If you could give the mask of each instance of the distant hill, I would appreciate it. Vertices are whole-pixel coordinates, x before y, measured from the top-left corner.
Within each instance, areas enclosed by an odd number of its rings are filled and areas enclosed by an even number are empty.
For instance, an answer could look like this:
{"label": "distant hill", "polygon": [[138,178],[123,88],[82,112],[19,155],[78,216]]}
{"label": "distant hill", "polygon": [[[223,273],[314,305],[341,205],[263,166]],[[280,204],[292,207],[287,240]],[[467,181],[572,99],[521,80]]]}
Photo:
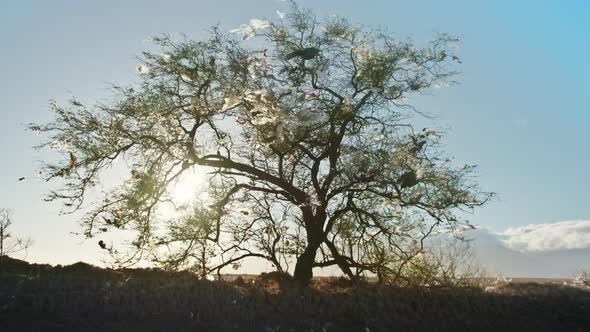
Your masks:
{"label": "distant hill", "polygon": [[559,250],[528,252],[523,252],[511,249],[504,244],[499,236],[484,229],[478,229],[468,233],[469,237],[474,239],[474,246],[478,260],[490,273],[495,274],[501,273],[506,276],[515,277],[562,278],[572,278],[582,270],[590,271],[590,248],[582,249]]}

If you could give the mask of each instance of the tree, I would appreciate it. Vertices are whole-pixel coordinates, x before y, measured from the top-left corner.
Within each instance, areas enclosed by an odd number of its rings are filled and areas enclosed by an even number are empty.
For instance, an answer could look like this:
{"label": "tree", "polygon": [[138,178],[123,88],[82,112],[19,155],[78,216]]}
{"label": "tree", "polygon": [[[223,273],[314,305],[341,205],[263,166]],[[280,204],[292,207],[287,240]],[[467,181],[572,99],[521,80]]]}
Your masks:
{"label": "tree", "polygon": [[[48,200],[59,200],[73,211],[84,208],[84,199],[118,158],[130,162],[130,178],[103,195],[81,221],[88,238],[106,229],[132,229],[137,232],[132,258],[144,257],[144,252],[160,263],[173,258],[175,267],[189,267],[195,264],[195,248],[205,242],[214,245],[211,272],[253,256],[267,260],[280,270],[287,270],[290,262],[295,262],[294,277],[305,284],[312,276],[312,268],[337,265],[349,278],[367,272],[378,272],[407,258],[412,241],[421,240],[442,228],[455,228],[469,224],[455,212],[470,210],[485,203],[492,194],[481,192],[473,181],[474,166],[455,167],[440,149],[440,132],[427,128],[415,130],[410,122],[415,114],[423,114],[410,104],[407,98],[453,82],[452,64],[459,61],[453,52],[458,39],[444,34],[422,48],[396,40],[385,32],[359,27],[344,19],[334,18],[321,22],[311,12],[293,5],[286,17],[274,21],[255,19],[228,34],[214,27],[207,41],[175,40],[167,36],[154,38],[160,53],[144,52],[138,71],[141,78],[138,84],[128,87],[115,86],[112,101],[88,106],[74,98],[66,108],[50,103],[56,119],[49,123],[29,127],[49,136],[39,147],[49,146],[60,150],[64,158],[45,167],[48,180],[60,178],[65,182],[48,196]],[[191,168],[207,174],[209,181],[207,202],[177,211],[184,216],[166,217],[161,212],[163,206],[170,205],[170,187]]]}
{"label": "tree", "polygon": [[3,257],[26,250],[31,246],[32,242],[30,239],[26,238],[17,237],[10,233],[9,229],[12,223],[12,219],[9,210],[4,208],[0,208],[0,266],[3,262]]}

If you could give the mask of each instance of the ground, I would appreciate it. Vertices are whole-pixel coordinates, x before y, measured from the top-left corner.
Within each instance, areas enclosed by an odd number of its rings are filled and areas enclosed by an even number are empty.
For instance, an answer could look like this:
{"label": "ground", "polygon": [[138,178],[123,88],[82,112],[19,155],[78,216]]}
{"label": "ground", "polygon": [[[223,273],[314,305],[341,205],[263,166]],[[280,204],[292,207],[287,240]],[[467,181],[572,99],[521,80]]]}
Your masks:
{"label": "ground", "polygon": [[366,283],[354,284],[339,278],[315,278],[309,288],[302,288],[285,277],[275,274],[268,274],[256,277],[242,276],[223,281],[198,280],[196,276],[187,272],[167,272],[151,269],[132,269],[116,270],[102,269],[83,263],[66,266],[35,265],[11,259],[4,262],[0,276],[0,331],[260,331],[264,332],[293,331],[532,331],[590,331],[590,291],[587,286],[571,282],[538,280],[512,280],[498,279],[476,287],[453,288],[435,287],[406,288]]}

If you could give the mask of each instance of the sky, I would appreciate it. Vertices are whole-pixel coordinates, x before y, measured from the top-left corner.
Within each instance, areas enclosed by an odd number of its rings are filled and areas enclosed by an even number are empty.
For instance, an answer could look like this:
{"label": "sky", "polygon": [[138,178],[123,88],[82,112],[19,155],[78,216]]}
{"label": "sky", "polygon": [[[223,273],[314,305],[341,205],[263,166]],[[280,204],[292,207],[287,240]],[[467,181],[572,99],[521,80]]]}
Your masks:
{"label": "sky", "polygon": [[[498,198],[469,217],[477,225],[502,248],[515,253],[543,256],[537,265],[546,267],[517,271],[498,265],[498,273],[550,275],[548,258],[539,253],[590,253],[590,206],[588,200],[590,152],[590,111],[586,103],[590,78],[590,63],[586,60],[590,50],[590,3],[586,1],[546,1],[540,0],[500,1],[395,1],[316,1],[300,0],[299,4],[314,10],[319,17],[338,15],[367,26],[384,27],[401,39],[412,37],[419,45],[443,32],[461,36],[462,42],[459,54],[462,59],[460,84],[418,99],[414,103],[419,109],[437,117],[434,126],[447,130],[445,149],[459,161],[479,164],[479,183],[483,189],[498,193]],[[31,237],[35,243],[28,252],[27,259],[38,262],[67,264],[82,260],[98,265],[103,258],[94,240],[87,241],[71,233],[79,231],[76,216],[58,216],[59,206],[41,199],[52,185],[33,178],[41,160],[55,157],[46,151],[32,149],[41,139],[24,129],[30,123],[50,120],[49,99],[65,102],[71,96],[97,101],[108,99],[108,83],[127,84],[136,80],[137,57],[143,50],[152,48],[148,38],[162,33],[185,34],[194,39],[205,37],[207,28],[219,23],[224,30],[233,29],[253,18],[274,17],[276,10],[286,11],[287,3],[277,0],[109,1],[6,1],[0,3],[0,152],[3,157],[0,166],[0,206],[13,210],[15,233]],[[578,264],[590,264],[589,255],[581,255],[564,274]],[[22,176],[30,177],[27,181],[16,181]],[[499,251],[482,245],[483,250]]]}

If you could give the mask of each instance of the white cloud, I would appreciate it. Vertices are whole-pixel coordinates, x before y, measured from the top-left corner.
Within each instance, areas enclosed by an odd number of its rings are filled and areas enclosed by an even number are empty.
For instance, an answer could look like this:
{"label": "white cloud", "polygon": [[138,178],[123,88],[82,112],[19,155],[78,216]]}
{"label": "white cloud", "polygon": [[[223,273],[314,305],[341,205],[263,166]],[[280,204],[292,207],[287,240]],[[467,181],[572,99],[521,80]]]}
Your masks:
{"label": "white cloud", "polygon": [[522,252],[542,252],[563,250],[590,249],[590,220],[575,220],[552,223],[540,224],[533,224],[521,227],[509,228],[504,232],[497,235],[504,245],[510,249]]}

